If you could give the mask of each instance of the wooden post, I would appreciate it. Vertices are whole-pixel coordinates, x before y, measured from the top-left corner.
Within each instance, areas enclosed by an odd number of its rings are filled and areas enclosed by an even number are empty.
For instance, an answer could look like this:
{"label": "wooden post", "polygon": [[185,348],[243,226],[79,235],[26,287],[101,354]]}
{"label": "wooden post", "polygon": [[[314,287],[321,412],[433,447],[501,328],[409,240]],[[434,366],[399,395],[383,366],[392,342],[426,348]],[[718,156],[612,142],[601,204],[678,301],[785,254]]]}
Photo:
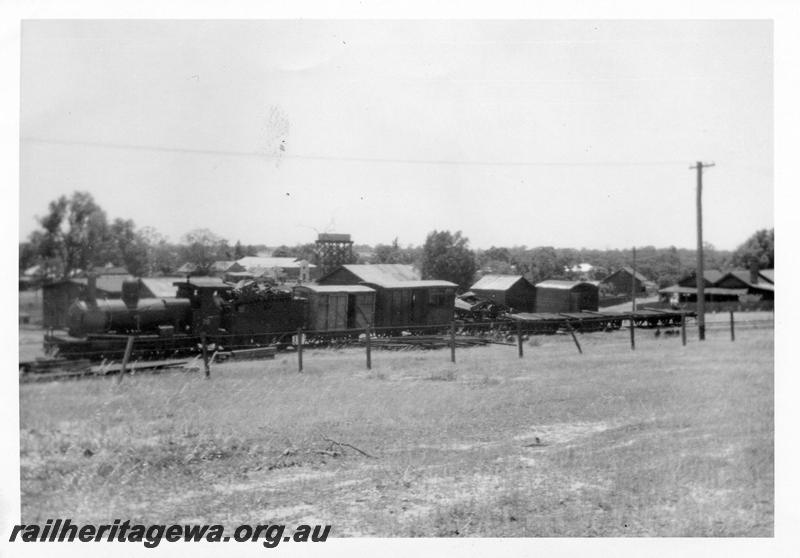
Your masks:
{"label": "wooden post", "polygon": [[456,354],[455,325],[455,321],[451,322],[450,335],[451,357],[451,362],[456,363]]}
{"label": "wooden post", "polygon": [[636,248],[634,245],[632,253],[632,283],[631,288],[632,312],[636,312],[636,276],[635,278],[636,270]]}
{"label": "wooden post", "polygon": [[204,364],[204,372],[206,378],[210,378],[210,369],[208,356],[207,337],[205,333],[202,333],[201,336],[202,349],[202,353]]}
{"label": "wooden post", "polygon": [[630,334],[631,350],[635,350],[635,326],[633,317],[631,317],[630,322]]}
{"label": "wooden post", "polygon": [[365,338],[366,345],[366,365],[368,370],[371,370],[371,329],[369,325],[367,325],[365,331],[366,340]]}
{"label": "wooden post", "polygon": [[123,377],[126,372],[126,369],[131,355],[134,342],[134,336],[128,336],[125,351],[123,357],[121,368],[117,381],[119,383],[121,383]]}
{"label": "wooden post", "polygon": [[734,315],[734,311],[730,309],[730,326],[731,342],[735,341],[735,336]]}
{"label": "wooden post", "polygon": [[567,327],[578,350],[580,354],[582,354],[582,350],[578,340],[571,325],[567,321],[566,323]]}
{"label": "wooden post", "polygon": [[297,328],[297,345],[298,367],[298,372],[303,372],[303,353],[302,355],[303,347],[303,343],[302,328]]}
{"label": "wooden post", "polygon": [[522,326],[522,322],[518,320],[517,325],[517,334],[518,354],[519,358],[523,358],[523,349]]}
{"label": "wooden post", "polygon": [[684,311],[681,315],[681,332],[682,346],[686,346],[687,341],[686,334],[686,315]]}

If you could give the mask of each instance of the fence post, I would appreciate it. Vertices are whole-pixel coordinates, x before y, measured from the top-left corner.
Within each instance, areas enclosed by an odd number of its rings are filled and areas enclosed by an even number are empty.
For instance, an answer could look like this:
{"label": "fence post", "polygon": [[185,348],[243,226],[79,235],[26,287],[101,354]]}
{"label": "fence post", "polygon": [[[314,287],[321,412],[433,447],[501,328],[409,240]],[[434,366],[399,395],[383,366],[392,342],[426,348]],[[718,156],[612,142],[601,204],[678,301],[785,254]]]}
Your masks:
{"label": "fence post", "polygon": [[134,336],[128,336],[126,343],[126,346],[122,361],[121,368],[117,381],[117,383],[121,383],[124,375],[131,355],[134,342]]}
{"label": "fence post", "polygon": [[580,354],[582,354],[582,349],[577,338],[571,325],[569,322],[565,322],[574,342]]}
{"label": "fence post", "polygon": [[366,365],[368,370],[371,370],[371,329],[369,325],[367,325],[365,331],[366,340],[365,338],[366,345]]}
{"label": "fence post", "polygon": [[523,350],[522,327],[522,322],[518,320],[517,325],[517,334],[518,354],[519,358],[523,358]]}
{"label": "fence post", "polygon": [[687,341],[686,336],[686,316],[685,312],[681,312],[681,333],[682,345],[685,346]]}
{"label": "fence post", "polygon": [[303,343],[302,328],[297,328],[297,345],[298,367],[298,372],[303,372],[303,357],[302,353],[303,349]]}
{"label": "fence post", "polygon": [[734,311],[730,309],[730,326],[731,342],[735,341],[735,336],[734,315]]}
{"label": "fence post", "polygon": [[450,335],[451,357],[451,362],[455,363],[456,361],[455,350],[456,352],[455,331],[455,321],[451,322]]}
{"label": "fence post", "polygon": [[201,334],[202,351],[202,355],[204,363],[204,372],[206,378],[210,378],[210,369],[208,356],[207,337],[205,333]]}
{"label": "fence post", "polygon": [[635,350],[635,328],[634,319],[632,316],[630,319],[630,334],[631,350]]}

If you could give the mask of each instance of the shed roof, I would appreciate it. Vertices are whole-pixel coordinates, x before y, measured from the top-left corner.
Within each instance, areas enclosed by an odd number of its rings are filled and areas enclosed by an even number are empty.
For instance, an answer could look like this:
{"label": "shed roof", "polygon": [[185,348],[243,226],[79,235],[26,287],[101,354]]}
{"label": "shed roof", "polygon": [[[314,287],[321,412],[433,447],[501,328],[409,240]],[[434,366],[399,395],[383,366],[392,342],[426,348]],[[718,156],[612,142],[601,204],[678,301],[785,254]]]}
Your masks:
{"label": "shed roof", "polygon": [[[384,283],[406,281],[417,281],[421,279],[420,274],[415,270],[413,266],[405,264],[346,264],[337,269],[343,268],[359,278],[364,282],[377,283]],[[332,273],[336,273],[335,269]]]}
{"label": "shed roof", "polygon": [[752,283],[750,279],[750,271],[746,270],[733,270],[722,276],[716,283],[720,283],[729,276],[736,278],[742,283],[754,289],[759,289],[774,292],[774,283],[763,281],[765,282]]}
{"label": "shed roof", "polygon": [[[96,277],[95,285],[96,289],[107,293],[118,294],[122,292],[122,285],[125,280],[134,278],[129,275],[101,275]],[[58,285],[71,283],[72,284],[86,286],[88,285],[88,279],[84,277],[73,277],[47,284],[45,288],[53,287]]]}
{"label": "shed roof", "polygon": [[176,282],[182,281],[182,277],[147,277],[139,279],[143,285],[154,297],[159,298],[174,297],[176,294]]}
{"label": "shed roof", "polygon": [[191,277],[184,280],[175,281],[173,284],[176,286],[184,284],[188,284],[197,287],[204,287],[209,288],[213,287],[220,288],[232,288],[229,284],[225,283],[221,278],[215,277]]}
{"label": "shed roof", "polygon": [[581,285],[595,286],[588,282],[584,281],[553,280],[547,280],[536,284],[535,287],[540,288],[561,289],[568,290]]}
{"label": "shed roof", "polygon": [[235,272],[241,270],[242,266],[235,261],[215,261],[211,266],[211,271],[219,272],[223,272],[228,271],[233,268]]}
{"label": "shed roof", "polygon": [[[748,293],[748,289],[736,289],[716,287],[707,287],[703,289],[705,294],[714,295],[725,295],[740,296]],[[686,287],[678,285],[673,285],[659,290],[659,294],[696,294],[698,290],[694,287]]]}
{"label": "shed roof", "polygon": [[413,281],[390,281],[386,282],[370,281],[364,281],[363,283],[372,285],[373,284],[379,287],[387,289],[418,288],[434,288],[439,287],[443,288],[452,287],[457,287],[457,285],[448,281],[436,280],[415,280]]}
{"label": "shed roof", "polygon": [[249,271],[253,268],[297,268],[306,264],[311,268],[317,267],[314,265],[293,257],[269,257],[247,256],[235,261]]}
{"label": "shed roof", "polygon": [[305,289],[319,293],[375,293],[374,289],[363,285],[328,285],[306,284],[294,288],[297,289]]}
{"label": "shed roof", "polygon": [[[713,284],[720,280],[724,275],[721,270],[711,269],[709,270],[704,270],[703,276],[706,282],[710,284]],[[678,284],[683,284],[688,286],[689,282],[694,283],[694,278],[691,274],[681,278],[678,282]]]}
{"label": "shed roof", "polygon": [[472,285],[471,289],[478,290],[495,290],[504,291],[509,289],[515,285],[518,281],[522,280],[527,283],[530,284],[522,275],[509,275],[489,274],[484,276]]}
{"label": "shed roof", "polygon": [[649,279],[638,271],[634,272],[633,268],[630,266],[622,266],[621,268],[614,272],[610,274],[601,281],[604,282],[617,275],[623,272],[633,276],[640,281],[645,282]]}
{"label": "shed roof", "polygon": [[772,283],[774,283],[774,269],[761,269],[763,270],[759,270],[759,274],[767,280]]}

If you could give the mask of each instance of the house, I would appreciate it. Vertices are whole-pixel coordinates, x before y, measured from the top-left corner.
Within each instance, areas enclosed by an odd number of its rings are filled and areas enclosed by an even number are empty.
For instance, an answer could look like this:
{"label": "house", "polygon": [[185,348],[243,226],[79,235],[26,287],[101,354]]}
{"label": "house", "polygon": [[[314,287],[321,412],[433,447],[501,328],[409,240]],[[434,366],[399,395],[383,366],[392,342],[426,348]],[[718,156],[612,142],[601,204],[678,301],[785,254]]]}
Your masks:
{"label": "house", "polygon": [[337,268],[320,278],[317,282],[322,285],[356,285],[364,283],[393,283],[405,281],[418,281],[422,278],[412,265],[400,264],[347,264]]}
{"label": "house", "polygon": [[235,261],[244,269],[238,271],[245,271],[253,274],[256,281],[260,278],[267,279],[277,282],[291,281],[300,282],[307,282],[316,278],[317,266],[305,260],[292,257],[275,257],[247,256]]}
{"label": "house", "polygon": [[[727,273],[715,283],[715,287],[727,289],[742,289],[746,290],[746,294],[754,297],[758,297],[758,300],[774,300],[774,282],[767,281],[765,277],[761,275],[757,269],[751,270],[734,270]],[[774,273],[768,274],[774,278]]]}
{"label": "house", "polygon": [[210,275],[221,277],[228,273],[245,272],[245,267],[235,261],[215,261],[211,266],[209,270]]}
{"label": "house", "polygon": [[[718,270],[705,271],[703,275],[704,297],[706,302],[738,302],[743,301],[748,297],[759,300],[774,301],[774,270],[746,270],[738,269],[724,273]],[[664,298],[669,297],[675,302],[688,302],[693,303],[697,301],[697,290],[695,274],[692,274],[680,280],[677,284],[665,288],[658,291]]]}
{"label": "house", "polygon": [[497,304],[501,304],[518,311],[525,312],[534,312],[536,301],[536,288],[526,279],[521,275],[485,275],[470,288],[471,292],[478,297],[484,298]]}
{"label": "house", "polygon": [[547,313],[579,312],[584,310],[597,311],[599,303],[599,290],[598,285],[583,281],[548,280],[536,284],[536,312]]}
{"label": "house", "polygon": [[196,264],[189,262],[185,263],[176,270],[177,273],[183,275],[189,275],[193,274],[197,272],[199,268]]}
{"label": "house", "polygon": [[607,291],[611,293],[630,295],[633,286],[637,296],[642,295],[646,293],[646,285],[649,281],[644,275],[628,266],[624,266],[609,275],[600,281],[600,285]]}
{"label": "house", "polygon": [[[705,270],[703,274],[704,282],[703,280],[704,287],[713,287],[724,275],[721,270]],[[678,281],[677,285],[683,287],[691,287],[696,288],[696,273],[691,273]]]}

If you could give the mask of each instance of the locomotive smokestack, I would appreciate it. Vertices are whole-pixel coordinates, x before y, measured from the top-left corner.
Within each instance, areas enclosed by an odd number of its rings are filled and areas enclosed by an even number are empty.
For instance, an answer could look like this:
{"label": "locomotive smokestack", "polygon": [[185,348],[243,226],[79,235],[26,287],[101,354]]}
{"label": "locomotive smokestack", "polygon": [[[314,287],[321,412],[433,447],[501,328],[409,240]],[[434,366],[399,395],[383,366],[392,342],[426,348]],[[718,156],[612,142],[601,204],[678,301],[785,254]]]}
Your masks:
{"label": "locomotive smokestack", "polygon": [[89,307],[93,308],[97,306],[96,298],[97,300],[96,283],[97,277],[95,273],[89,273],[87,279],[87,284],[86,301]]}
{"label": "locomotive smokestack", "polygon": [[140,279],[127,279],[123,281],[122,288],[122,300],[129,309],[133,309],[137,307],[139,299],[140,283]]}

